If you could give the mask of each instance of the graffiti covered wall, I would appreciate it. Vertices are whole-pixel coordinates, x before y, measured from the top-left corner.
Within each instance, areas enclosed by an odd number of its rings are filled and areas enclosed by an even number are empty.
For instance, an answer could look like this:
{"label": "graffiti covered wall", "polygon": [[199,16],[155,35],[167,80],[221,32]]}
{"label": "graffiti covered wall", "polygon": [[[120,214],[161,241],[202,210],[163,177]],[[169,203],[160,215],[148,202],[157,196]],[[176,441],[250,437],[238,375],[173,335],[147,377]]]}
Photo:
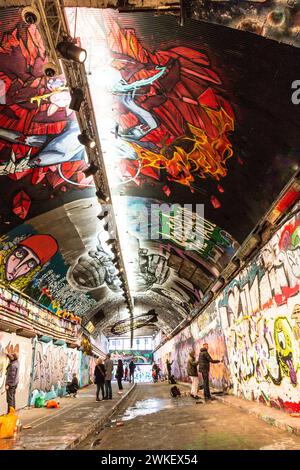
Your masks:
{"label": "graffiti covered wall", "polygon": [[227,347],[234,393],[249,399],[255,399],[286,410],[300,410],[299,374],[300,306],[299,282],[300,276],[300,212],[283,226],[264,247],[254,261],[237,276],[226,288],[222,293],[217,302],[218,309]]}
{"label": "graffiti covered wall", "polygon": [[7,406],[6,401],[5,387],[6,373],[6,368],[8,364],[8,360],[6,354],[9,352],[16,352],[19,354],[20,370],[19,383],[16,394],[16,404],[17,408],[22,408],[28,404],[29,387],[32,357],[32,339],[26,338],[13,334],[0,331],[0,415],[6,413]]}
{"label": "graffiti covered wall", "polygon": [[31,388],[30,403],[33,404],[37,396],[41,394],[45,395],[46,400],[58,396],[63,396],[66,392],[66,386],[67,382],[72,380],[72,374],[75,372],[79,380],[80,387],[89,385],[93,376],[95,361],[93,357],[87,356],[80,351],[76,349],[69,348],[65,346],[60,346],[54,345],[52,341],[47,343],[36,340],[35,346]]}
{"label": "graffiti covered wall", "polygon": [[173,361],[172,368],[172,372],[176,378],[185,381],[189,381],[187,374],[187,365],[189,352],[194,348],[198,358],[201,346],[204,342],[208,342],[210,346],[210,353],[213,358],[224,359],[224,364],[212,364],[210,379],[213,386],[219,389],[228,389],[230,382],[230,376],[228,368],[228,363],[225,342],[220,323],[214,304],[199,317],[187,328],[174,337],[155,353],[155,359],[159,364],[164,374],[167,374],[166,363],[167,359]]}
{"label": "graffiti covered wall", "polygon": [[212,385],[232,386],[233,393],[248,399],[256,400],[287,411],[300,411],[300,394],[299,390],[300,372],[300,351],[299,347],[300,331],[300,211],[280,228],[254,259],[226,287],[216,299],[189,327],[181,332],[157,351],[155,357],[165,368],[165,361],[168,356],[173,361],[174,374],[179,378],[186,379],[186,365],[189,350],[194,346],[197,352],[204,341],[209,343],[211,355],[219,360],[224,356],[225,365],[212,365],[211,376]]}

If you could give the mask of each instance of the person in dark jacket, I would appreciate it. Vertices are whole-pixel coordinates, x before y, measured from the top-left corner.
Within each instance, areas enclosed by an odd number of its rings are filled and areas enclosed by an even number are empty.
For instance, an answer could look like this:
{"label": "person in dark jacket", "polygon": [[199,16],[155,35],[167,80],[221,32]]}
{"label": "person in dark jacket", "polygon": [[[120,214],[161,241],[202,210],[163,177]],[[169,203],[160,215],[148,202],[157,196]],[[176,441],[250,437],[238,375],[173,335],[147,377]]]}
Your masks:
{"label": "person in dark jacket", "polygon": [[132,359],[129,365],[129,381],[131,384],[131,379],[134,384],[134,377],[136,365],[135,364]]}
{"label": "person in dark jacket", "polygon": [[153,382],[156,383],[158,382],[159,366],[154,362],[152,366],[152,374]]}
{"label": "person in dark jacket", "polygon": [[18,353],[8,353],[7,356],[9,360],[9,363],[6,370],[6,380],[5,384],[7,405],[8,407],[7,413],[9,413],[11,407],[16,408],[15,395],[19,380],[19,368]]}
{"label": "person in dark jacket", "polygon": [[192,398],[199,399],[200,397],[196,394],[198,393],[199,381],[197,368],[198,364],[195,357],[195,351],[191,350],[189,354],[189,357],[187,367],[187,374],[190,378],[192,383],[191,388],[191,392],[190,394]]}
{"label": "person in dark jacket", "polygon": [[105,392],[104,387],[106,374],[106,370],[102,360],[101,358],[98,358],[95,368],[94,373],[94,382],[97,386],[96,391],[96,402],[101,401],[99,397],[100,389],[101,389],[102,394],[102,398],[104,401],[105,397]]}
{"label": "person in dark jacket", "polygon": [[118,360],[118,361],[116,373],[117,383],[118,381],[119,394],[123,394],[122,393],[123,388],[122,381],[124,374],[124,370],[123,363],[121,359]]}
{"label": "person in dark jacket", "polygon": [[208,352],[208,343],[204,343],[202,348],[201,348],[198,361],[199,365],[199,371],[202,375],[203,380],[204,396],[205,400],[212,400],[215,399],[211,397],[209,386],[209,377],[210,363],[219,363],[222,361],[212,359],[212,358]]}
{"label": "person in dark jacket", "polygon": [[114,366],[113,362],[111,358],[111,354],[109,353],[108,353],[104,362],[105,370],[105,395],[104,399],[112,399],[112,388],[111,384],[113,373]]}
{"label": "person in dark jacket", "polygon": [[74,398],[78,397],[77,396],[77,392],[79,388],[79,382],[76,373],[73,373],[72,378],[72,382],[68,382],[67,385],[66,390],[69,395],[73,394]]}
{"label": "person in dark jacket", "polygon": [[126,363],[124,374],[124,380],[127,381],[128,377],[128,373],[129,371],[128,366]]}

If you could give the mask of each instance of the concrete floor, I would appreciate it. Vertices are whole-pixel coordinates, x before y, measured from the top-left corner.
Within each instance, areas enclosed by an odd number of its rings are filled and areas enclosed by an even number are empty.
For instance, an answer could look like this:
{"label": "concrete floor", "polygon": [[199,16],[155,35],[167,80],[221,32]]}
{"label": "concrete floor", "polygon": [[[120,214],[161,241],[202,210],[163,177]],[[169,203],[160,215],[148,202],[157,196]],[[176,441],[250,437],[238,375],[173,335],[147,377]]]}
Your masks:
{"label": "concrete floor", "polygon": [[111,400],[96,402],[95,397],[95,391],[96,387],[92,385],[79,390],[77,399],[70,397],[57,398],[57,400],[60,404],[60,409],[34,408],[29,408],[16,411],[19,417],[23,426],[22,431],[14,438],[4,439],[0,439],[0,450],[63,450],[73,448],[74,444],[79,442],[104,423],[111,414],[113,407],[118,407],[124,397],[126,401],[126,394],[132,386],[128,383],[124,383],[124,395],[117,395],[118,386],[113,382],[113,399]]}
{"label": "concrete floor", "polygon": [[[98,434],[93,434],[79,445],[77,449],[94,450],[199,450],[255,450],[271,450],[300,449],[300,437],[281,430],[268,424],[254,416],[228,406],[218,401],[198,404],[191,398],[186,396],[175,399],[170,397],[169,392],[170,386],[164,382],[156,384],[138,384],[136,388],[122,404],[118,411],[111,421],[111,427],[107,427]],[[118,422],[123,422],[123,426],[116,426]],[[183,391],[187,390],[184,386]]]}

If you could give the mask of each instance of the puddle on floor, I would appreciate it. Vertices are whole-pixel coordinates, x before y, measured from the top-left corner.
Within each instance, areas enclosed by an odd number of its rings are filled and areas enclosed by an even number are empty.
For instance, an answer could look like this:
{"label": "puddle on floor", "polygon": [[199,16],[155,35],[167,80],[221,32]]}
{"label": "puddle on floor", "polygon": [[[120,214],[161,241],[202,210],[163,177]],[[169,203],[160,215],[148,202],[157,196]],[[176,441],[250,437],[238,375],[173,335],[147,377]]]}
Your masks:
{"label": "puddle on floor", "polygon": [[193,405],[193,402],[189,403],[190,402],[182,399],[183,398],[177,399],[173,399],[165,398],[167,399],[159,398],[149,398],[151,399],[141,400],[136,402],[134,406],[128,407],[122,418],[122,421],[126,421],[131,420],[137,417],[152,414],[159,412],[163,410],[170,409],[175,407],[182,406]]}

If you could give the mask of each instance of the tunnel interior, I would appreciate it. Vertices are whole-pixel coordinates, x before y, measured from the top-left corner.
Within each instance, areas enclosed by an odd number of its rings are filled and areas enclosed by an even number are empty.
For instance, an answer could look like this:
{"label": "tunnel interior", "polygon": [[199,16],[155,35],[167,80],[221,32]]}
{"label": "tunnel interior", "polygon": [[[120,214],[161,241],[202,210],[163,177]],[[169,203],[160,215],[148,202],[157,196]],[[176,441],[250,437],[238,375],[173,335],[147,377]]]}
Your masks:
{"label": "tunnel interior", "polygon": [[[298,163],[298,108],[281,97],[290,93],[290,85],[297,73],[293,49],[249,33],[191,20],[180,27],[175,17],[165,15],[157,18],[151,13],[127,15],[112,10],[70,9],[66,10],[70,29],[75,31],[88,54],[87,73],[106,165],[129,274],[137,326],[164,330],[168,334],[192,312],[293,175]],[[102,210],[95,195],[94,177],[85,175],[87,164],[83,148],[77,141],[78,129],[75,112],[69,108],[70,95],[63,77],[48,78],[42,73],[47,57],[38,27],[23,23],[20,9],[3,9],[1,33],[6,42],[0,56],[2,79],[7,87],[6,102],[1,108],[1,245],[2,251],[1,282],[16,288],[46,307],[91,320],[101,310],[104,314],[96,327],[112,333],[127,316],[105,230],[106,217],[100,221],[97,217]],[[168,203],[170,212],[156,219],[154,209]],[[178,225],[185,215],[189,221],[185,233],[180,233]],[[155,316],[148,315],[154,308]]]}

